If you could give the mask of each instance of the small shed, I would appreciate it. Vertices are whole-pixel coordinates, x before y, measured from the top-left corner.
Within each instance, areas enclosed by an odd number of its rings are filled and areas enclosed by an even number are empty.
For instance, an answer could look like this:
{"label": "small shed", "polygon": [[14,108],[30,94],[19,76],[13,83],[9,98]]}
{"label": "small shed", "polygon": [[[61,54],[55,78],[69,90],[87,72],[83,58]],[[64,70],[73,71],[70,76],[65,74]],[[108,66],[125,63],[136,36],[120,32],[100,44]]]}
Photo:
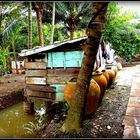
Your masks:
{"label": "small shed", "polygon": [[82,60],[84,53],[82,45],[86,41],[87,37],[83,37],[78,39],[70,40],[63,42],[49,45],[45,47],[39,48],[35,48],[27,50],[23,50],[18,54],[22,57],[24,57],[25,78],[25,85],[26,83],[25,90],[25,94],[24,94],[27,98],[31,98],[42,99],[48,101],[62,101],[64,97],[63,94],[63,90],[66,83],[73,77],[77,77],[81,66]]}

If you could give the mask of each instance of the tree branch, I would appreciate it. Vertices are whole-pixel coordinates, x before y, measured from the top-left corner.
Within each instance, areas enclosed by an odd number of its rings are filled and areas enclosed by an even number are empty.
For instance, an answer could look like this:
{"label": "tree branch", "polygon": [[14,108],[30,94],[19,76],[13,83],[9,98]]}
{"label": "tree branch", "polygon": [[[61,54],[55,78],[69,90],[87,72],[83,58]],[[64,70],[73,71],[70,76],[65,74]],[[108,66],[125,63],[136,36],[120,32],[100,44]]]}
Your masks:
{"label": "tree branch", "polygon": [[88,25],[88,29],[92,24],[92,21],[93,23],[95,19],[103,9],[107,6],[109,2],[105,2],[99,10],[98,10],[90,21]]}

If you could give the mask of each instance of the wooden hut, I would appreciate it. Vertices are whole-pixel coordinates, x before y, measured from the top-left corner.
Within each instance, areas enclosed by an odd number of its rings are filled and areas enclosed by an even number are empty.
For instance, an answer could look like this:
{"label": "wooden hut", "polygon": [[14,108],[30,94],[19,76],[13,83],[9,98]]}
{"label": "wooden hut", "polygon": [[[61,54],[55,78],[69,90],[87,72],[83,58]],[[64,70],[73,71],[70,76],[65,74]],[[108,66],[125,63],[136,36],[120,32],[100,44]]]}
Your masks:
{"label": "wooden hut", "polygon": [[77,77],[81,66],[82,60],[84,53],[82,46],[84,41],[86,40],[86,37],[82,37],[82,38],[71,40],[46,46],[46,47],[39,48],[35,48],[28,50],[24,50],[19,53],[20,57],[24,57],[25,79],[25,90],[24,95],[28,100],[31,99],[40,99],[44,100],[48,102],[56,102],[64,100],[63,91],[65,84],[73,77]]}

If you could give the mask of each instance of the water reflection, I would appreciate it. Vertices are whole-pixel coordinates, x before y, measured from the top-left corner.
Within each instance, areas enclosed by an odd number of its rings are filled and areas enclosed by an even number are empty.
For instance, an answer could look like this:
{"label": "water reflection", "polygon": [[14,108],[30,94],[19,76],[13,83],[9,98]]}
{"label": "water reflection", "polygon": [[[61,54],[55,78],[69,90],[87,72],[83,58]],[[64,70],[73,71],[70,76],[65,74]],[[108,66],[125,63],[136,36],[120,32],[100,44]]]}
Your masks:
{"label": "water reflection", "polygon": [[[0,138],[34,138],[35,136],[36,135],[27,133],[27,130],[24,129],[24,125],[29,122],[30,122],[31,120],[32,122],[35,117],[35,115],[32,115],[24,113],[23,106],[23,102],[21,102],[17,104],[7,108],[1,111],[0,112]],[[34,103],[35,109],[36,110],[41,108],[41,105],[42,107],[44,103],[40,101]]]}

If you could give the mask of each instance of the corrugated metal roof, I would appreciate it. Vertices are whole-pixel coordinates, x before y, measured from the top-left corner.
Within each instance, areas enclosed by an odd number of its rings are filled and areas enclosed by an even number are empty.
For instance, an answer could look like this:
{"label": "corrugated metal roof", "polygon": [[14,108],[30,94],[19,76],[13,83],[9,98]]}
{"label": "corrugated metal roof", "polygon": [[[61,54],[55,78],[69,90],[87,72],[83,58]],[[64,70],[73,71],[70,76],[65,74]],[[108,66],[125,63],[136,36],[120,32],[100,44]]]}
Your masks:
{"label": "corrugated metal roof", "polygon": [[42,52],[46,52],[47,51],[58,47],[68,43],[72,43],[86,39],[88,37],[81,37],[83,38],[73,39],[75,40],[70,40],[63,42],[55,44],[47,45],[49,46],[39,48],[35,48],[27,50],[22,50],[21,53],[17,54],[22,57],[28,56]]}

